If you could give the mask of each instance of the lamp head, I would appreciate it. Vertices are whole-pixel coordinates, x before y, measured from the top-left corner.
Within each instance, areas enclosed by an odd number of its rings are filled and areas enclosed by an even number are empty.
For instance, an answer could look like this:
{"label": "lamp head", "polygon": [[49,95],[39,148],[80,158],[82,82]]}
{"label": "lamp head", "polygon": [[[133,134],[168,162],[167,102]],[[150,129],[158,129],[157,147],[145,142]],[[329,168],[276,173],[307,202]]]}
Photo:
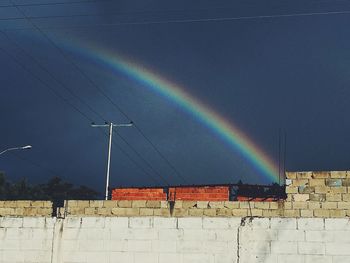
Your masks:
{"label": "lamp head", "polygon": [[31,145],[28,145],[21,147],[21,149],[31,149],[33,147]]}

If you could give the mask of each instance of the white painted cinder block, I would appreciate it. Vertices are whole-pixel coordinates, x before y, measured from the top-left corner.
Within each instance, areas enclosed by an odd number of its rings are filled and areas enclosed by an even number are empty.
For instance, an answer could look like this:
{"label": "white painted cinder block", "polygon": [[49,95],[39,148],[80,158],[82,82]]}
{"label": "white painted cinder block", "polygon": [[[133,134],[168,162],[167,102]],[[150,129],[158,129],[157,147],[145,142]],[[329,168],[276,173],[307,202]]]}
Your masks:
{"label": "white painted cinder block", "polygon": [[136,217],[134,218],[129,218],[129,228],[149,228],[153,227],[153,218],[149,217]]}
{"label": "white painted cinder block", "polygon": [[198,217],[193,217],[191,218],[178,218],[178,228],[181,228],[186,229],[184,228],[195,229],[202,228],[203,226],[202,218]]}
{"label": "white painted cinder block", "polygon": [[299,242],[298,245],[298,252],[299,254],[312,255],[324,255],[325,253],[325,243],[317,242]]}
{"label": "white painted cinder block", "polygon": [[325,219],[321,218],[299,218],[297,221],[298,225],[298,229],[303,230],[323,230],[325,227]]}
{"label": "white painted cinder block", "polygon": [[1,218],[0,237],[0,263],[22,262],[51,263],[85,263],[96,262],[141,263],[154,262],[159,263],[166,262],[193,263],[197,262],[220,263],[237,263],[239,254],[239,263],[337,263],[350,262],[350,228],[348,219],[331,219],[259,218],[247,218],[243,221],[239,218],[201,218],[123,217],[93,217],[85,218],[74,217],[62,219],[34,218]]}
{"label": "white painted cinder block", "polygon": [[154,228],[159,229],[175,229],[177,226],[177,218],[171,218],[155,217],[153,222],[154,226]]}

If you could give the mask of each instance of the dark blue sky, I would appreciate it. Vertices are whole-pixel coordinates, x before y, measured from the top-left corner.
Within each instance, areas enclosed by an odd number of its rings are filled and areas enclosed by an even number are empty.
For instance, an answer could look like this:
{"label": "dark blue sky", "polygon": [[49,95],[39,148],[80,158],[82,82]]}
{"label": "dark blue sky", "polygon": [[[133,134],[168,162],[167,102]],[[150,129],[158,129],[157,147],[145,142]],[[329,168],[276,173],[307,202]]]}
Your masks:
{"label": "dark blue sky", "polygon": [[[277,162],[278,158],[278,129],[286,130],[287,136],[287,156],[286,165],[288,170],[343,170],[349,168],[349,138],[350,56],[350,14],[340,14],[280,17],[201,22],[142,24],[142,22],[275,15],[345,11],[350,11],[350,3],[346,1],[247,1],[175,1],[107,1],[29,0],[13,0],[28,17],[38,17],[30,20],[61,47],[67,39],[74,39],[74,43],[90,44],[122,55],[148,67],[161,76],[177,84],[242,129],[248,136]],[[61,82],[106,119],[117,123],[129,121],[78,71],[27,19],[10,19],[24,17],[9,1],[0,0],[0,9],[0,28],[11,40],[0,32],[0,79],[1,83],[0,110],[0,149],[31,143],[33,150],[0,155],[0,170],[4,171],[9,179],[16,180],[25,176],[30,182],[43,182],[55,173],[77,184],[82,183],[103,191],[106,161],[107,139],[97,130],[90,127],[90,122],[74,109],[71,105],[98,123],[103,121],[62,87]],[[271,183],[235,151],[198,121],[172,103],[124,75],[113,72],[73,52],[64,53],[117,104],[128,114],[143,132],[190,184],[238,182],[239,178],[248,183]],[[132,157],[134,163],[114,146],[112,155],[111,185],[155,185],[150,175],[157,179],[156,171],[172,184],[184,183],[135,128],[123,128],[118,131],[137,151],[143,160],[115,135],[115,142]],[[53,90],[68,101],[70,105],[54,94]],[[152,170],[144,161],[152,165]],[[72,4],[56,4],[64,2]]]}

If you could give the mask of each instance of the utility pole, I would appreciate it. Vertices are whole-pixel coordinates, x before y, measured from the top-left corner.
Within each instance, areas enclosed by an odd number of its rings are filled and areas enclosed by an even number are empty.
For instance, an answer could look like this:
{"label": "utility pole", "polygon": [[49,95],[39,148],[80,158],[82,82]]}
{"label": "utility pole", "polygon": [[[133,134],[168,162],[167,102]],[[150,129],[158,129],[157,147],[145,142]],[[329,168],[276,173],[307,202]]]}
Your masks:
{"label": "utility pole", "polygon": [[110,123],[106,123],[101,125],[97,125],[93,123],[90,125],[93,127],[98,127],[96,128],[105,127],[109,127],[109,138],[108,151],[107,164],[106,181],[105,196],[105,200],[108,200],[109,187],[110,169],[110,163],[112,142],[113,128],[114,127],[129,127],[133,125],[132,122],[127,124],[113,124],[112,122]]}

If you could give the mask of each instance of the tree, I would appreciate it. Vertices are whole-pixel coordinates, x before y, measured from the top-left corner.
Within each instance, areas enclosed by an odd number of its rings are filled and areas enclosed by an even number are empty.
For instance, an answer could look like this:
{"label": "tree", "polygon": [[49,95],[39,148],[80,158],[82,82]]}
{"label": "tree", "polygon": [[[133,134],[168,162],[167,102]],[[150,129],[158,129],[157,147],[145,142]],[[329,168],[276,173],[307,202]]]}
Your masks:
{"label": "tree", "polygon": [[64,181],[59,177],[54,177],[50,179],[47,183],[42,184],[32,185],[28,183],[27,179],[24,178],[14,183],[7,181],[5,175],[2,173],[0,173],[0,200],[50,200],[54,201],[65,200],[81,200],[98,199],[99,193],[92,189],[83,185],[76,187],[72,184]]}

